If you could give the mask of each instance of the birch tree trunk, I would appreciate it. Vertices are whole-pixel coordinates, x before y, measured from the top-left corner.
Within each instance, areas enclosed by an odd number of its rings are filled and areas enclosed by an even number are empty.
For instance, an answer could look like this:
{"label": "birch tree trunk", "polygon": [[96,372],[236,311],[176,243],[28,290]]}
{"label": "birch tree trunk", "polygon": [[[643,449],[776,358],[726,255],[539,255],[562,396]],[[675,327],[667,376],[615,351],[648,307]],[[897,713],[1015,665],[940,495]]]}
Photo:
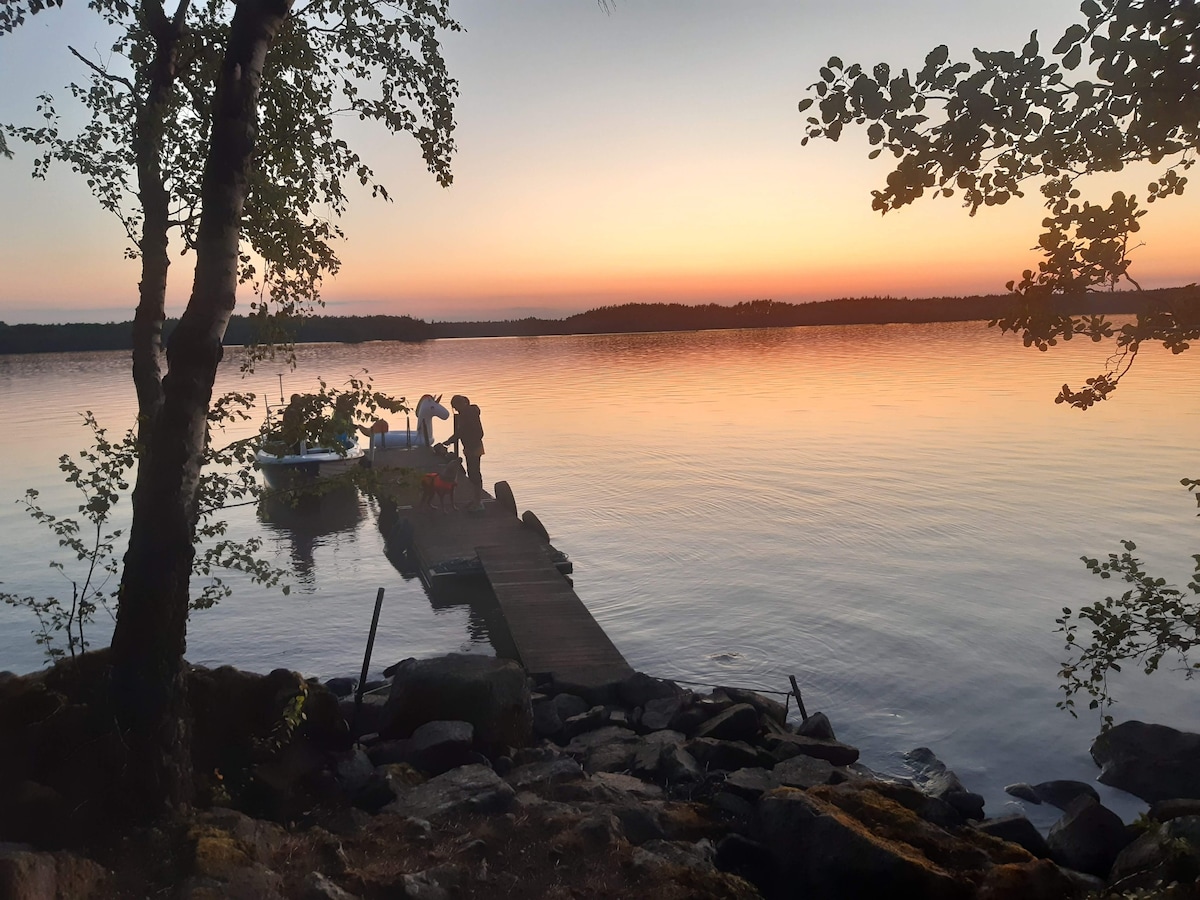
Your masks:
{"label": "birch tree trunk", "polygon": [[122,579],[119,610],[112,643],[114,700],[130,753],[129,782],[131,801],[145,813],[163,812],[186,805],[191,797],[190,745],[183,670],[197,489],[206,435],[206,417],[222,349],[222,339],[235,303],[240,225],[257,129],[257,103],[265,57],[291,5],[291,0],[242,0],[237,5],[216,90],[211,141],[202,184],[202,213],[197,238],[195,279],[187,309],[169,341],[161,411],[150,423],[133,498],[133,519]]}
{"label": "birch tree trunk", "polygon": [[143,443],[148,443],[150,427],[162,406],[163,398],[162,380],[163,372],[162,334],[165,317],[165,300],[169,263],[168,251],[169,197],[162,170],[162,152],[168,106],[175,81],[179,46],[190,0],[181,0],[172,19],[168,19],[159,0],[141,0],[141,17],[155,44],[155,54],[149,66],[144,98],[136,112],[132,140],[137,175],[139,200],[143,215],[142,232],[139,242],[142,274],[133,326],[132,369],[139,409],[139,437]]}

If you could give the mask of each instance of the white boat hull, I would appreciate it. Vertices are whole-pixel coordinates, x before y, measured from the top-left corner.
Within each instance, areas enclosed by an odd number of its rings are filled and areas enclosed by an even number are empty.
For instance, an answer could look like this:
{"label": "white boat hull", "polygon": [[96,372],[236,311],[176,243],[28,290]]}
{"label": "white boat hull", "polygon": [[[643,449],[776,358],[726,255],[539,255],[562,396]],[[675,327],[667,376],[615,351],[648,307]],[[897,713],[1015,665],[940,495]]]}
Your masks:
{"label": "white boat hull", "polygon": [[346,472],[359,465],[364,455],[363,449],[354,446],[341,453],[325,448],[309,448],[300,453],[277,455],[261,448],[256,454],[256,464],[260,469],[268,486],[274,489],[289,488],[300,482],[332,477]]}

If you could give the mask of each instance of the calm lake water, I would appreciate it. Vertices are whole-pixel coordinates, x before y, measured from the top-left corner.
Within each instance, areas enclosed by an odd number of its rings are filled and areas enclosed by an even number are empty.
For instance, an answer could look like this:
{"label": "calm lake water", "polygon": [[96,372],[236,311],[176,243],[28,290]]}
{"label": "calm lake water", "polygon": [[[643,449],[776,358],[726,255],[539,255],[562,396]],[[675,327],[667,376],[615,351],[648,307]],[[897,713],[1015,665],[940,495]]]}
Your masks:
{"label": "calm lake water", "polygon": [[[508,479],[521,509],[533,509],[574,562],[576,590],[634,667],[662,677],[782,690],[795,673],[810,711],[823,710],[873,768],[903,774],[903,751],[928,745],[1000,814],[1018,803],[1001,791],[1011,781],[1095,777],[1087,750],[1099,722],[1059,713],[1056,673],[1063,649],[1053,621],[1063,608],[1102,598],[1114,585],[1089,576],[1078,557],[1105,555],[1128,537],[1163,575],[1185,584],[1195,546],[1195,503],[1178,479],[1200,474],[1194,450],[1200,443],[1200,355],[1146,351],[1115,399],[1083,414],[1052,403],[1058,385],[1096,374],[1104,352],[1079,342],[1042,355],[975,323],[448,341],[301,347],[299,370],[284,375],[285,392],[313,389],[319,376],[335,384],[366,368],[380,388],[414,400],[423,393],[466,393],[482,407],[486,432],[485,483]],[[455,651],[491,653],[492,609],[428,596],[418,581],[403,579],[385,558],[372,504],[358,499],[315,528],[265,523],[252,508],[229,511],[236,535],[261,534],[279,564],[294,573],[291,596],[240,585],[234,598],[191,618],[188,658],[199,664],[228,663],[263,672],[282,665],[322,677],[357,674],[377,587],[387,588],[373,669],[403,658]],[[26,487],[37,487],[48,511],[72,515],[77,501],[62,483],[56,458],[84,445],[79,411],[91,408],[113,432],[128,426],[135,410],[125,353],[0,357],[0,435],[6,460],[0,491],[0,580],[5,590],[40,595],[70,590],[48,561],[66,557],[16,503]],[[1199,728],[1196,688],[1174,673],[1122,678],[1115,716]],[[0,669],[31,670],[43,665],[27,613],[0,606]],[[240,382],[234,350],[218,385],[280,396],[275,367]],[[1106,801],[1128,818],[1142,807],[1132,797],[1105,790]],[[1031,818],[1046,825],[1057,813],[1030,807]]]}

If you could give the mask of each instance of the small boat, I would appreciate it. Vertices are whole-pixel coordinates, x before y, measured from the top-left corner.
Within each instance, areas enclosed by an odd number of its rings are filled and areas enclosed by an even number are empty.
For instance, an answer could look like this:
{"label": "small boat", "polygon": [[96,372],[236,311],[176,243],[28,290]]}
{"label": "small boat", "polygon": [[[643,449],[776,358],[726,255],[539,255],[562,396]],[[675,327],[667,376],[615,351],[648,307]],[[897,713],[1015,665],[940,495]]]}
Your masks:
{"label": "small boat", "polygon": [[346,473],[363,462],[364,452],[358,445],[354,424],[355,394],[338,393],[336,397],[326,394],[323,386],[320,394],[293,394],[290,401],[283,406],[282,374],[280,380],[280,412],[277,420],[268,404],[267,419],[261,431],[260,444],[255,456],[255,463],[262,472],[268,487],[278,490],[298,487],[305,483]]}
{"label": "small boat", "polygon": [[256,453],[255,462],[262,472],[267,485],[273,489],[284,489],[293,487],[301,482],[330,477],[344,473],[361,464],[364,454],[354,438],[350,438],[350,445],[341,449],[308,445],[303,441],[297,446],[288,446],[279,441],[265,440]]}

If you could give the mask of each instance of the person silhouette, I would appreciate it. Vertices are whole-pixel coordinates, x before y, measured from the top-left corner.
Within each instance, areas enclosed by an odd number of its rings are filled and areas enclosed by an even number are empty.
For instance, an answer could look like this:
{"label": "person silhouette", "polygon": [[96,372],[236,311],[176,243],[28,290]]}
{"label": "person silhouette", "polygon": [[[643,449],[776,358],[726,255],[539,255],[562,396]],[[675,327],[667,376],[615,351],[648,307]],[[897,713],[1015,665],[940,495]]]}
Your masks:
{"label": "person silhouette", "polygon": [[484,511],[481,466],[481,458],[485,453],[483,441],[484,434],[479,406],[471,403],[466,395],[454,395],[449,403],[454,410],[453,424],[454,433],[440,444],[455,443],[461,445],[461,453],[466,464],[468,480],[471,485],[473,494],[471,504],[466,508],[470,512],[480,512]]}

